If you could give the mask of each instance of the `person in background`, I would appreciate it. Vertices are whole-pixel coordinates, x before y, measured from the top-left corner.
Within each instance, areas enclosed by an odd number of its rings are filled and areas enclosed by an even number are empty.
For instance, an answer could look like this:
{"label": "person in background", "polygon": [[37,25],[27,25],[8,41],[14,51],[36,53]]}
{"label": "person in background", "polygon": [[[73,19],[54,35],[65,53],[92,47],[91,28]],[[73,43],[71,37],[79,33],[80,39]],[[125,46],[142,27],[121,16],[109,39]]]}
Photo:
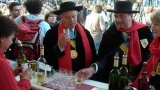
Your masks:
{"label": "person in background", "polygon": [[85,21],[88,14],[88,6],[89,6],[87,1],[83,1],[83,7],[82,11],[81,11],[84,19]]}
{"label": "person in background", "polygon": [[[42,8],[42,1],[40,0],[27,0],[24,4],[26,8],[29,13],[30,14],[24,15],[24,16],[28,18],[30,20],[41,20],[41,18],[39,16],[41,12]],[[47,22],[43,21],[42,20],[39,24],[40,30],[40,34],[39,43],[40,41],[39,45],[43,44],[43,39],[46,33],[50,28],[50,26]],[[21,18],[21,16],[17,17],[14,21],[17,22],[15,23],[19,25],[22,21],[23,22]]]}
{"label": "person in background", "polygon": [[21,15],[21,5],[17,2],[11,2],[9,5],[9,10],[10,14],[9,17],[12,21],[13,20],[19,16]]}
{"label": "person in background", "polygon": [[58,10],[53,12],[54,14],[59,15],[60,15],[61,22],[57,25],[53,27],[47,32],[43,42],[44,46],[44,56],[46,59],[48,64],[52,66],[53,66],[53,68],[57,70],[57,69],[62,68],[69,69],[75,71],[77,71],[83,68],[88,67],[89,67],[92,62],[94,62],[94,58],[96,57],[96,53],[92,36],[90,35],[89,31],[88,31],[82,27],[78,22],[77,24],[77,16],[78,12],[82,10],[83,7],[81,6],[76,6],[74,2],[70,1],[71,2],[65,2],[60,4],[60,9]]}
{"label": "person in background", "polygon": [[21,15],[23,15],[27,14],[27,12],[26,8],[24,4],[24,1],[21,5]]}
{"label": "person in background", "polygon": [[84,27],[85,21],[85,19],[83,17],[83,12],[81,11],[79,12],[78,13],[77,18],[77,22],[82,26]]}
{"label": "person in background", "polygon": [[[9,5],[9,10],[10,14],[9,17],[12,21],[13,20],[19,16],[21,15],[21,7],[19,3],[17,2],[11,2]],[[14,43],[11,45],[10,46],[5,53],[6,58],[12,60],[16,61],[14,60],[16,60],[16,56],[14,54],[15,43]],[[15,42],[16,38],[15,39],[14,37],[13,42]]]}
{"label": "person in background", "polygon": [[18,29],[18,27],[13,20],[12,20],[7,17],[0,15],[0,22],[1,20],[0,25],[0,70],[1,68],[0,73],[0,90],[30,90],[31,85],[30,81],[32,77],[32,71],[30,65],[29,67],[26,71],[20,74],[20,80],[18,83],[16,79],[15,80],[15,75],[17,75],[17,72],[23,68],[17,68],[14,70],[12,70],[12,69],[9,62],[8,61],[5,57],[4,54],[10,45],[13,43],[12,40],[14,37]]}
{"label": "person in background", "polygon": [[8,15],[8,5],[6,4],[5,3],[2,7],[1,12],[2,10],[2,15]]}
{"label": "person in background", "polygon": [[108,83],[109,78],[109,74],[110,72],[113,68],[114,57],[116,52],[120,53],[119,54],[119,67],[123,66],[122,65],[122,55],[126,53],[128,57],[127,58],[127,65],[129,72],[129,76],[128,78],[133,82],[138,75],[142,67],[142,63],[146,61],[150,56],[149,46],[153,39],[153,36],[150,29],[149,29],[147,25],[143,24],[138,22],[133,19],[133,15],[134,13],[138,13],[140,11],[133,11],[132,8],[132,3],[128,1],[116,1],[114,5],[114,9],[110,9],[106,10],[109,12],[113,12],[114,17],[114,21],[110,26],[107,31],[104,32],[100,46],[98,54],[97,62],[92,65],[91,67],[84,69],[83,69],[76,73],[84,73],[85,76],[89,78],[90,77],[91,77],[95,72],[98,76],[97,80],[99,81]]}
{"label": "person in background", "polygon": [[[155,36],[153,41],[152,42],[149,47],[149,49],[152,55],[147,61],[148,62],[148,66],[147,73],[150,79],[150,85],[153,85],[156,90],[160,90],[160,16],[159,18],[160,14],[160,9],[156,9],[158,10],[153,11],[150,16],[151,24],[151,30],[153,30],[154,36]],[[133,84],[134,87],[138,87],[138,79],[142,74],[142,72],[141,72],[134,83]]]}
{"label": "person in background", "polygon": [[100,5],[95,5],[93,8],[92,13],[90,14],[86,17],[85,28],[89,31],[92,36],[93,37],[96,50],[97,55],[98,53],[99,47],[102,37],[103,33],[105,30],[105,24],[103,16],[101,14],[102,10],[102,6]]}
{"label": "person in background", "polygon": [[102,10],[101,15],[103,16],[105,24],[105,30],[109,29],[108,28],[110,19],[107,14],[106,9],[108,8],[106,4],[107,3],[104,3],[100,6],[102,6]]}
{"label": "person in background", "polygon": [[44,18],[47,23],[52,27],[58,24],[57,17],[57,15],[53,14],[53,11],[51,11],[45,14],[45,18]]}

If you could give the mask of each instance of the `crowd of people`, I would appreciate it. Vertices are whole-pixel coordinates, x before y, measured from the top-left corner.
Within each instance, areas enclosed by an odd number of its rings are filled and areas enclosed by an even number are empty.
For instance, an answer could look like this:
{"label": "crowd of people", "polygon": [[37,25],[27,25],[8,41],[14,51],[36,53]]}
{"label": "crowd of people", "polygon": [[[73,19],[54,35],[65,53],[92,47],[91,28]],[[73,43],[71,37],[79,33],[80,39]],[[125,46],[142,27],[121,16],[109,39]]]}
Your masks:
{"label": "crowd of people", "polygon": [[[159,90],[159,83],[155,82],[160,79],[159,64],[160,57],[159,53],[160,31],[160,10],[149,7],[147,13],[149,13],[149,22],[139,22],[135,19],[135,15],[142,12],[139,10],[133,8],[134,4],[129,1],[116,1],[113,6],[105,3],[98,5],[89,6],[86,1],[82,4],[70,1],[61,3],[57,5],[47,3],[40,0],[27,0],[22,5],[17,2],[12,2],[8,5],[4,5],[2,10],[1,8],[2,15],[0,15],[0,66],[1,70],[0,79],[1,82],[0,89],[5,90],[30,90],[31,87],[30,82],[32,74],[32,70],[30,66],[26,71],[20,74],[20,81],[16,83],[15,76],[19,70],[23,68],[18,67],[14,70],[12,70],[7,61],[7,59],[11,59],[15,60],[18,58],[14,56],[14,51],[16,38],[16,34],[18,30],[18,25],[24,21],[21,16],[25,16],[28,20],[42,20],[38,25],[40,29],[39,45],[44,45],[44,56],[46,59],[47,63],[57,70],[61,68],[69,69],[79,73],[83,74],[87,80],[88,78],[102,82],[108,83],[109,79],[109,74],[113,66],[115,53],[119,52],[119,67],[123,66],[122,65],[122,55],[127,54],[127,67],[129,71],[129,75],[128,77],[130,85],[137,88],[137,80],[141,73],[142,66],[143,62],[147,62],[150,64],[148,68],[148,74],[150,78],[150,84],[154,86],[156,90]],[[151,75],[152,70],[156,72],[155,76]],[[124,45],[125,49],[120,46]]]}

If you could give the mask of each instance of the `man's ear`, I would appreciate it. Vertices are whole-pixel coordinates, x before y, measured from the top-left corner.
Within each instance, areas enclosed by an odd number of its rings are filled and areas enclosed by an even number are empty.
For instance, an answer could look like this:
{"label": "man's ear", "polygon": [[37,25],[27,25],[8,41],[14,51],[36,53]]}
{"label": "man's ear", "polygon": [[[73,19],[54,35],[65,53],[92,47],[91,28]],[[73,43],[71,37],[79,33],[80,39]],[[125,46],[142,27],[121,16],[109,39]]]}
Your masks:
{"label": "man's ear", "polygon": [[4,39],[4,37],[0,37],[0,43],[2,43]]}

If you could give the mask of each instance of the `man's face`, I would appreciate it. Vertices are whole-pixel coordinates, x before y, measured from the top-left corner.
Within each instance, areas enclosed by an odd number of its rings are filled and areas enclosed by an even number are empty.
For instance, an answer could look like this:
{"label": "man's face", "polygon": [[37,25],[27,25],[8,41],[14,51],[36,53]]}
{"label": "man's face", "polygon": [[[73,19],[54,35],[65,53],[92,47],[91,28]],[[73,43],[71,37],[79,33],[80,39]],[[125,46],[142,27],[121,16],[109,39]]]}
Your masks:
{"label": "man's face", "polygon": [[12,10],[13,11],[10,11],[11,16],[15,18],[21,15],[21,6],[19,4],[18,6],[14,6]]}
{"label": "man's face", "polygon": [[75,10],[70,10],[72,11],[67,11],[62,13],[60,16],[61,19],[66,28],[67,28],[71,29],[75,27],[77,22],[77,16],[78,12]]}
{"label": "man's face", "polygon": [[124,13],[114,13],[114,17],[116,26],[121,29],[126,29],[131,27],[132,25],[132,14]]}

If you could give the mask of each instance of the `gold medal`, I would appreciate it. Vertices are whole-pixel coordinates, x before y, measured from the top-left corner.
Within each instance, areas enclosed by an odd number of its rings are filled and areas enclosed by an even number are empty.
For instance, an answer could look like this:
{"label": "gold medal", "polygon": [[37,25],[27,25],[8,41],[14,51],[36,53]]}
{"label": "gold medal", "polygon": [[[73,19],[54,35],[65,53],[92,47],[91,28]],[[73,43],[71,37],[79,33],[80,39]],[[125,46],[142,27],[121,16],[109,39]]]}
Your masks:
{"label": "gold medal", "polygon": [[160,62],[159,62],[156,69],[156,74],[160,75]]}
{"label": "gold medal", "polygon": [[78,54],[76,50],[71,50],[71,58],[73,59],[77,58]]}
{"label": "gold medal", "polygon": [[156,72],[154,71],[152,71],[151,74],[151,76],[156,76]]}

